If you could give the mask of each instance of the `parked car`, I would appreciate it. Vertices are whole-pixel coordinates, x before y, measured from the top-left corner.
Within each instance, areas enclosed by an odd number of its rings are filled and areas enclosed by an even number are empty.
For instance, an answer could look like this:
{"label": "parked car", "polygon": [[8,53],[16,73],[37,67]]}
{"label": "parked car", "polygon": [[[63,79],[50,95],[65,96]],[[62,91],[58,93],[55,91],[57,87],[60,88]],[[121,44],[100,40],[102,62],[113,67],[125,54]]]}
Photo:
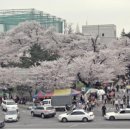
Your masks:
{"label": "parked car", "polygon": [[110,112],[106,113],[106,116],[105,114],[104,118],[109,120],[122,119],[130,119],[130,108],[124,108],[126,109],[121,109],[118,111],[114,112]]}
{"label": "parked car", "polygon": [[20,117],[20,115],[19,111],[13,110],[9,111],[7,111],[5,115],[5,122],[8,121],[18,121]]}
{"label": "parked car", "polygon": [[2,110],[8,111],[9,110],[18,110],[18,105],[12,100],[2,100],[2,102],[1,106]]}
{"label": "parked car", "polygon": [[81,109],[75,109],[77,110],[73,110],[73,111],[61,114],[58,116],[58,120],[62,122],[73,121],[81,121],[86,122],[92,120],[94,120],[95,117],[93,112],[86,112],[85,110]]}
{"label": "parked car", "polygon": [[27,109],[28,110],[34,109],[36,106],[34,105],[30,106],[28,106]]}
{"label": "parked car", "polygon": [[36,107],[37,106],[33,103],[31,103],[27,104],[27,107],[28,105],[27,110],[30,110]]}
{"label": "parked car", "polygon": [[40,117],[44,118],[48,116],[53,117],[56,115],[56,111],[54,107],[50,106],[46,106],[42,105],[41,106],[37,106],[32,108],[31,111],[31,115],[33,116],[37,115],[38,116],[42,116]]}
{"label": "parked car", "polygon": [[0,128],[3,128],[5,126],[5,122],[4,121],[0,121]]}

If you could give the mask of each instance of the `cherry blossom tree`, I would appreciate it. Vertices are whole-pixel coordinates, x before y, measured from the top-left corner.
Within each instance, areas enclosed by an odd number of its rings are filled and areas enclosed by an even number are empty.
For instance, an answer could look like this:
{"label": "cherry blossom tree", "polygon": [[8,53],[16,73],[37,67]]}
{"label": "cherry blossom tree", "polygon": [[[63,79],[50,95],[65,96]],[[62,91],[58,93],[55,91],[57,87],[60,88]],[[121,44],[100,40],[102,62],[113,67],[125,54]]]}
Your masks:
{"label": "cherry blossom tree", "polygon": [[26,22],[22,23],[15,28],[4,34],[5,35],[1,34],[0,39],[0,47],[2,48],[0,51],[0,62],[10,62],[8,61],[20,62],[20,58],[24,53],[30,57],[29,53],[29,49],[30,49],[32,45],[38,44],[39,45],[46,50],[50,50],[55,53],[56,51],[60,56],[59,58],[53,61],[41,61],[39,66],[34,65],[29,68],[8,67],[4,68],[0,68],[0,83],[4,83],[9,84],[13,86],[22,85],[31,85],[34,89],[38,85],[46,89],[63,88],[67,88],[72,87],[75,81],[80,80],[87,84],[90,82],[93,84],[98,80],[102,82],[105,81],[114,79],[118,75],[124,75],[127,71],[126,67],[130,62],[130,41],[128,38],[124,37],[121,39],[116,40],[106,45],[100,42],[99,37],[88,37],[84,35],[80,34],[60,34],[56,33],[54,29],[50,28],[46,30],[38,23],[34,21],[30,22]]}

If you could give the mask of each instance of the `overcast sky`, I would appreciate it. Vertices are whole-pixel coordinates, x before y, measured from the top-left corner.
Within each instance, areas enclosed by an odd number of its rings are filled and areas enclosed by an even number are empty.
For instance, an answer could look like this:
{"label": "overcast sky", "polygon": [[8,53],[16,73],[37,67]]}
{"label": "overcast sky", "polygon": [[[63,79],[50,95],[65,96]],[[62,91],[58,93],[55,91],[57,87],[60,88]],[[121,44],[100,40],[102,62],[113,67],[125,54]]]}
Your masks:
{"label": "overcast sky", "polygon": [[0,0],[0,10],[5,9],[20,9],[35,8],[35,9],[43,11],[64,19],[68,22],[71,23],[73,23],[73,29],[78,24],[80,28],[80,32],[81,31],[81,27],[86,24],[86,20],[88,25],[108,24],[115,24],[117,27],[117,32],[118,36],[119,36],[123,28],[125,29],[125,32],[130,32],[130,0]]}

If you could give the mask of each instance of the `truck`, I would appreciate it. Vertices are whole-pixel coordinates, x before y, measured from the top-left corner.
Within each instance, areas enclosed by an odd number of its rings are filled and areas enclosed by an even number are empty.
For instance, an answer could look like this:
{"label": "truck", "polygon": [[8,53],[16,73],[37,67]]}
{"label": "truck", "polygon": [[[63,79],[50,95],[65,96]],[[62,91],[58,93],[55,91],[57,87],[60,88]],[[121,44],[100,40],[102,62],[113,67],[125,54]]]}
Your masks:
{"label": "truck", "polygon": [[71,108],[73,101],[73,96],[72,95],[69,95],[65,96],[54,96],[50,99],[44,99],[43,101],[43,105],[48,105],[52,106],[57,110],[66,110],[66,105],[70,106]]}

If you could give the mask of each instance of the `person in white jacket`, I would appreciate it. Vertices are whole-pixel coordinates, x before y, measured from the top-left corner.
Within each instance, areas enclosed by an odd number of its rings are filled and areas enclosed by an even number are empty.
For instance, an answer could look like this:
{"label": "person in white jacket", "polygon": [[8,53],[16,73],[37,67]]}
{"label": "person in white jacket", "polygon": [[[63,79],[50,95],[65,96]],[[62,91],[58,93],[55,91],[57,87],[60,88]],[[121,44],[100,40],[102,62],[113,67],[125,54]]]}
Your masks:
{"label": "person in white jacket", "polygon": [[119,103],[118,99],[115,99],[115,106],[116,110],[119,110]]}

